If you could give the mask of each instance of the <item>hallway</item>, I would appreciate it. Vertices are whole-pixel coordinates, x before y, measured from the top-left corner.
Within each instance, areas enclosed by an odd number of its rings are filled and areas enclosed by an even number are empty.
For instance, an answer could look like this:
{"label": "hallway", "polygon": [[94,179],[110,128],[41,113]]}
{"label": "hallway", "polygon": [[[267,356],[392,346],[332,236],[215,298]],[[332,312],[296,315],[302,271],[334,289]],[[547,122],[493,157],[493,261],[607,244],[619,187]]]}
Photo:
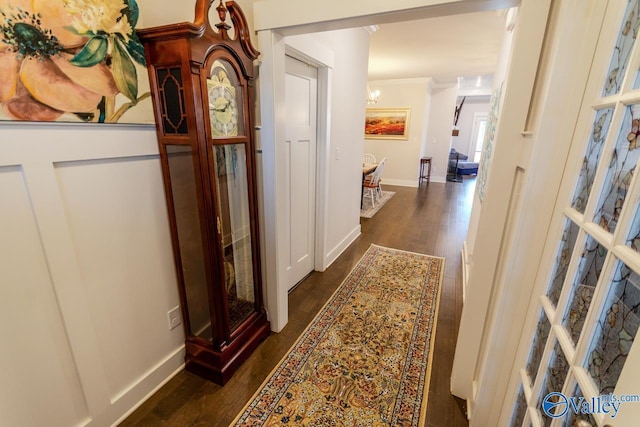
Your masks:
{"label": "hallway", "polygon": [[462,284],[461,251],[467,229],[476,179],[466,179],[463,183],[431,183],[418,188],[384,186],[384,191],[395,191],[396,195],[371,219],[361,219],[362,235],[323,273],[314,272],[289,294],[289,322],[280,334],[273,334],[262,343],[225,386],[221,387],[184,371],[180,372],[123,422],[120,426],[227,426],[235,417],[326,301],[372,243],[393,248],[422,253],[446,258],[444,279],[442,285],[427,411],[426,427],[460,427],[468,425],[464,413],[464,402],[451,396],[448,388],[462,306]]}

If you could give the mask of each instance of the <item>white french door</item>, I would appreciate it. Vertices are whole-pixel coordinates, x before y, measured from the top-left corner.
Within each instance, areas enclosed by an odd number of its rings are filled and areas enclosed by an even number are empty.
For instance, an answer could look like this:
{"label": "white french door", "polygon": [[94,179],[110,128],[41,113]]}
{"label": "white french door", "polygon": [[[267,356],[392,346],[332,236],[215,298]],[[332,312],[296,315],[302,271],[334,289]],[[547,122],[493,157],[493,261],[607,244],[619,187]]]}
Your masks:
{"label": "white french door", "polygon": [[609,0],[581,111],[557,202],[555,219],[548,235],[545,253],[550,255],[541,263],[536,289],[541,290],[529,309],[532,320],[519,345],[525,349],[526,358],[517,363],[518,385],[510,398],[514,405],[504,407],[501,424],[516,427],[602,426],[629,427],[640,425],[640,402],[620,402],[626,395],[631,400],[640,393],[640,339],[636,339],[640,324],[640,184],[636,170],[640,154],[640,47],[636,40],[640,25],[640,0]]}
{"label": "white french door", "polygon": [[285,60],[285,73],[286,126],[284,166],[287,172],[287,234],[288,240],[283,244],[288,245],[286,264],[286,277],[288,289],[293,287],[314,269],[315,249],[316,174],[317,80],[317,68],[287,56]]}

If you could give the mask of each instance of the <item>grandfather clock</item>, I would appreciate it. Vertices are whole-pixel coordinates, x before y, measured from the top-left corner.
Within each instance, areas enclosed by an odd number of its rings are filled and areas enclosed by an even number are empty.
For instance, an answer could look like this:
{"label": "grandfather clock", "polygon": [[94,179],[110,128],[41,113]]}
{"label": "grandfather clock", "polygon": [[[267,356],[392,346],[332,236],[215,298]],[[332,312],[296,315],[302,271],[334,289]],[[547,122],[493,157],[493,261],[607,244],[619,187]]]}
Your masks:
{"label": "grandfather clock", "polygon": [[[216,8],[220,22],[213,29],[209,22],[209,10],[214,0],[196,0],[195,23],[181,23],[139,30],[138,34],[144,45],[152,92],[157,132],[186,338],[186,369],[223,385],[270,331],[263,303],[258,233],[253,110],[253,62],[260,54],[251,44],[245,16],[235,2],[220,3]],[[234,28],[225,22],[228,11]]]}

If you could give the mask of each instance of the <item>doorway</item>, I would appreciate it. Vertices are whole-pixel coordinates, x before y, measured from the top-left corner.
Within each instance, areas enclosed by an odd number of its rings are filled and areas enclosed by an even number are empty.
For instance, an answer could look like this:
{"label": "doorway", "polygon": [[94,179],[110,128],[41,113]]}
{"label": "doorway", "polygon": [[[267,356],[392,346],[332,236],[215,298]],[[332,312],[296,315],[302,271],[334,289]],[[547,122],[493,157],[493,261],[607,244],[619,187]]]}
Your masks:
{"label": "doorway", "polygon": [[485,135],[488,117],[488,113],[475,113],[473,122],[469,148],[468,151],[470,160],[471,158],[473,162],[479,162],[481,157]]}

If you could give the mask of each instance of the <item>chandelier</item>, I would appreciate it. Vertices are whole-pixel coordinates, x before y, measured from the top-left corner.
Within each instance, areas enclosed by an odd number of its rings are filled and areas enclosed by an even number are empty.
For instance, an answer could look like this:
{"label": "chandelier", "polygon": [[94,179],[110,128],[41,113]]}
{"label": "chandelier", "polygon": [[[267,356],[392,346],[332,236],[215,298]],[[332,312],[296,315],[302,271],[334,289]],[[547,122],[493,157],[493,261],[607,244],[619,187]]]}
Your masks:
{"label": "chandelier", "polygon": [[379,90],[372,91],[367,84],[367,104],[374,104],[378,102],[380,94]]}

